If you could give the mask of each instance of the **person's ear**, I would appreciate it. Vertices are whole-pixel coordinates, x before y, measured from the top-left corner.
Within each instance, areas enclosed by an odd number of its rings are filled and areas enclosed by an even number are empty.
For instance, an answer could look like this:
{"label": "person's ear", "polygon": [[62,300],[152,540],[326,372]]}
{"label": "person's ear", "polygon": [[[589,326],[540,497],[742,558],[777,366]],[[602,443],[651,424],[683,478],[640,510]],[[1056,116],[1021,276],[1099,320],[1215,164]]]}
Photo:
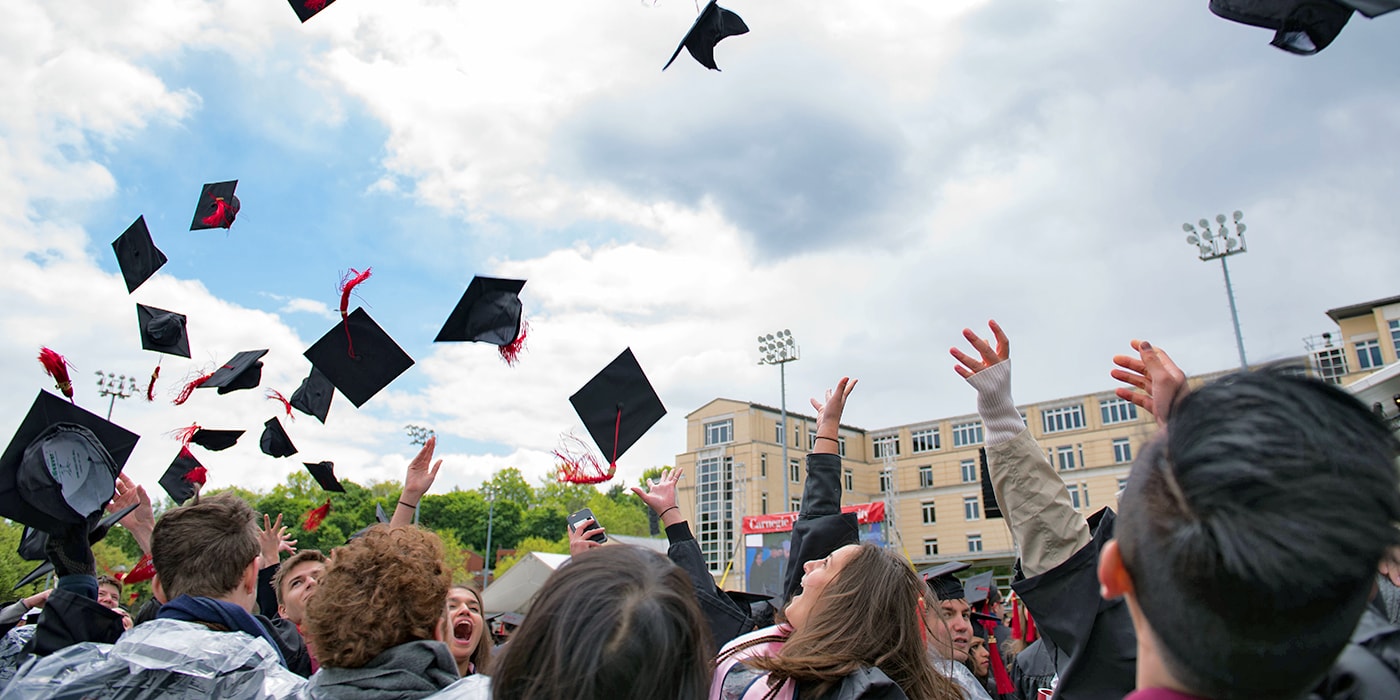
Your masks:
{"label": "person's ear", "polygon": [[168,600],[166,596],[158,573],[153,576],[151,580],[152,593],[154,598],[162,605],[166,604]]}
{"label": "person's ear", "polygon": [[1109,600],[1132,594],[1135,589],[1131,578],[1122,561],[1121,552],[1116,540],[1111,540],[1105,544],[1101,552],[1098,565],[1098,576],[1100,584],[1100,594],[1104,599]]}
{"label": "person's ear", "polygon": [[245,593],[256,594],[260,558],[254,558],[246,568],[243,577],[241,590]]}

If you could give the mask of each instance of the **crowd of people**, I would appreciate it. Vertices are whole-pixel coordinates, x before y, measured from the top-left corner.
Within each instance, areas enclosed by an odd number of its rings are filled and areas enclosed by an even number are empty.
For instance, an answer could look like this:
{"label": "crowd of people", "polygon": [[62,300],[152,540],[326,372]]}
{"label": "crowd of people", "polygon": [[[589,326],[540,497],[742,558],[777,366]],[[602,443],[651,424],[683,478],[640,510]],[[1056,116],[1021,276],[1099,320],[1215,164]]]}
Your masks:
{"label": "crowd of people", "polygon": [[717,587],[677,503],[678,468],[634,490],[665,526],[668,554],[592,539],[603,528],[588,520],[569,530],[571,560],[550,576],[507,642],[491,634],[480,591],[454,579],[437,536],[412,524],[413,510],[439,473],[431,438],[407,467],[403,492],[390,522],[372,526],[332,552],[297,551],[285,528],[229,493],[200,498],[155,518],[145,488],[120,476],[108,509],[136,508],[119,521],[152,556],[154,602],[133,615],[121,608],[121,581],[96,577],[89,526],[51,532],[46,551],[57,575],[56,587],[0,609],[0,699],[175,698],[730,700],[1042,700],[1180,700],[1400,698],[1400,564],[1390,558],[1400,542],[1400,442],[1372,413],[1343,391],[1285,367],[1237,373],[1192,388],[1167,354],[1143,341],[1114,359],[1121,394],[1155,416],[1160,429],[1138,457],[1116,505],[1085,518],[1076,511],[1059,476],[1027,429],[1011,396],[1010,341],[993,321],[991,340],[964,330],[971,351],[953,349],[958,372],[976,392],[992,485],[1019,555],[1008,593],[987,576],[959,578],[968,565],[952,563],[921,572],[892,551],[861,542],[854,514],[842,513],[838,427],[856,381],[843,378],[814,405],[818,425],[780,597],[772,602]]}

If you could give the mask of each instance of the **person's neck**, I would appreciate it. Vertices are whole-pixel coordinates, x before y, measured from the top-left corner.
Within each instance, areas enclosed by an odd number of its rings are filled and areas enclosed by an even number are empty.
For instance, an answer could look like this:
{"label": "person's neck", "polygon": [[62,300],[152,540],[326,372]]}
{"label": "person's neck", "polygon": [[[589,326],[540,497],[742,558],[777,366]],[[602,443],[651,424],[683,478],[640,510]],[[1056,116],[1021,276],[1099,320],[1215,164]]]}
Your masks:
{"label": "person's neck", "polygon": [[1129,605],[1130,613],[1135,625],[1137,642],[1137,656],[1135,685],[1138,690],[1153,688],[1165,689],[1188,695],[1196,695],[1193,691],[1174,677],[1163,661],[1154,634],[1146,620],[1141,615],[1136,605]]}
{"label": "person's neck", "polygon": [[235,594],[229,594],[222,596],[209,597],[210,599],[215,600],[233,605],[251,614],[253,610],[244,597],[239,596]]}

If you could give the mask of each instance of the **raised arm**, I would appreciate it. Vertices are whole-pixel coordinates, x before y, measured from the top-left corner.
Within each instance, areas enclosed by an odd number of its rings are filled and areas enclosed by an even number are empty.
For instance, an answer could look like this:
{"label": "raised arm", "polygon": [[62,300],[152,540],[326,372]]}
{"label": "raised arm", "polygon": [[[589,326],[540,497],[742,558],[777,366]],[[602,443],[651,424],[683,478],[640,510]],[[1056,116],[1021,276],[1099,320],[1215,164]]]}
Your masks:
{"label": "raised arm", "polygon": [[1156,417],[1159,426],[1165,426],[1172,407],[1187,391],[1185,374],[1163,350],[1156,348],[1146,341],[1132,340],[1130,345],[1139,355],[1116,355],[1112,361],[1120,368],[1110,372],[1112,377],[1134,388],[1120,387],[1115,392],[1118,397],[1131,401]]}
{"label": "raised arm", "polygon": [[399,527],[413,524],[415,511],[421,499],[430,489],[442,464],[442,459],[433,464],[432,459],[435,447],[435,436],[430,436],[424,444],[421,450],[409,464],[406,471],[401,495],[390,522],[390,527]]}
{"label": "raised arm", "polygon": [[949,351],[959,363],[953,369],[977,391],[978,411],[984,426],[988,468],[997,500],[1019,547],[1023,574],[1029,578],[1053,569],[1090,542],[1090,531],[1085,519],[1074,509],[1063,481],[1027,429],[1011,395],[1010,340],[994,320],[989,325],[996,343],[996,348],[968,328],[962,333],[976,354],[976,358],[955,347]]}
{"label": "raised arm", "polygon": [[130,532],[144,554],[149,554],[151,550],[151,537],[155,521],[151,500],[143,486],[137,485],[127,474],[120,474],[115,486],[115,494],[113,500],[107,507],[107,512],[117,512],[132,504],[137,504],[136,509],[120,520],[119,524]]}
{"label": "raised arm", "polygon": [[823,559],[841,546],[859,543],[858,523],[855,515],[841,513],[841,459],[839,453],[839,427],[845,404],[858,381],[842,377],[834,389],[826,390],[825,401],[810,400],[817,413],[817,431],[812,452],[808,454],[806,480],[798,518],[793,525],[790,550],[784,588],[784,601],[789,600],[800,591],[800,584],[805,562]]}

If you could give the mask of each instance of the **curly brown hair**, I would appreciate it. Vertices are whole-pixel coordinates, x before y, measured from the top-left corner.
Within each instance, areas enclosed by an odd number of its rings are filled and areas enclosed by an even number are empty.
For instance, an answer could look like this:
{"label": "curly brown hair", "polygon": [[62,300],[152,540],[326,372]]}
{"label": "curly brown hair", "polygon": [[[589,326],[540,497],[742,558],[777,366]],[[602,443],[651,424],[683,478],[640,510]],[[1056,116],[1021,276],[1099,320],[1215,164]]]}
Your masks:
{"label": "curly brown hair", "polygon": [[442,614],[450,577],[444,561],[444,550],[440,539],[431,532],[414,527],[391,528],[382,523],[335,551],[307,608],[305,628],[315,647],[319,665],[337,668],[360,668],[389,648],[417,640],[432,640]]}

